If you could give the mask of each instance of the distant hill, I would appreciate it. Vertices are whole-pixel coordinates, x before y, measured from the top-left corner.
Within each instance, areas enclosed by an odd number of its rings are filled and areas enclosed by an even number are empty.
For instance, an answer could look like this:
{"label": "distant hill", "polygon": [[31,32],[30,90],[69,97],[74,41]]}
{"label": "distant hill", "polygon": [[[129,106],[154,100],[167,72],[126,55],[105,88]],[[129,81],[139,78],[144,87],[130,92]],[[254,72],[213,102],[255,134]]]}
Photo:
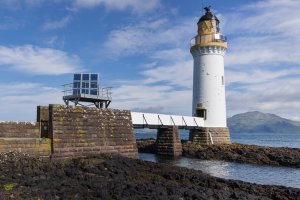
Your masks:
{"label": "distant hill", "polygon": [[242,133],[242,132],[249,133],[255,132],[257,133],[261,132],[278,133],[300,133],[300,122],[298,122],[279,117],[279,116],[272,114],[264,113],[256,111],[253,111],[235,115],[229,118],[228,119],[228,126],[231,132]]}

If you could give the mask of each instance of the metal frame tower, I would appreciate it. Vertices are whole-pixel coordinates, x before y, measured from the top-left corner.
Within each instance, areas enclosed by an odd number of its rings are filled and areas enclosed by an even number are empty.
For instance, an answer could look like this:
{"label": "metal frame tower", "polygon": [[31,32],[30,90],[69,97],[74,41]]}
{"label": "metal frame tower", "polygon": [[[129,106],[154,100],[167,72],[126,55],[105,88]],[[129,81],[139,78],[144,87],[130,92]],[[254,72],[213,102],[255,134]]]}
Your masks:
{"label": "metal frame tower", "polygon": [[64,93],[63,100],[67,106],[68,105],[72,102],[76,105],[74,106],[80,105],[85,106],[80,102],[91,103],[94,105],[98,108],[108,108],[112,100],[111,95],[111,87],[107,87],[103,88],[100,87],[100,83],[99,74],[87,73],[83,73],[81,74],[74,74],[74,76],[73,83],[63,85],[64,87]]}

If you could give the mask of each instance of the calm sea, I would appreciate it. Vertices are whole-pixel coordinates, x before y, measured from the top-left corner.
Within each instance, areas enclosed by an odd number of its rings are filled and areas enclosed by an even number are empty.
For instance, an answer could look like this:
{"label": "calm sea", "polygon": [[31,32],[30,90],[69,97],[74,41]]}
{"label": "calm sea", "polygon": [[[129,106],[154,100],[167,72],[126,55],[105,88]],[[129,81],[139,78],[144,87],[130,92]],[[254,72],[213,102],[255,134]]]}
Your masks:
{"label": "calm sea", "polygon": [[[279,147],[283,147],[300,148],[300,133],[231,133],[231,143],[251,144],[263,146]],[[137,139],[148,138],[156,138],[156,130],[152,129],[137,129],[136,132],[136,137]],[[183,139],[187,140],[189,135],[187,130],[181,130],[180,133],[180,138]]]}
{"label": "calm sea", "polygon": [[[282,185],[284,186],[300,188],[300,169],[285,167],[277,167],[247,164],[234,163],[221,161],[216,161],[202,160],[191,158],[187,158],[183,157],[177,158],[168,157],[151,154],[139,153],[140,159],[163,164],[185,167],[200,170],[213,176],[228,179],[232,179],[255,183],[270,185]],[[296,134],[284,133],[286,134],[278,133],[231,133],[231,141],[237,143],[261,145],[261,146],[284,147],[300,148],[300,133]],[[136,136],[138,139],[145,138],[156,138],[156,130],[150,130],[147,129],[143,130],[136,130]],[[188,131],[183,130],[180,134],[181,139],[188,139]]]}

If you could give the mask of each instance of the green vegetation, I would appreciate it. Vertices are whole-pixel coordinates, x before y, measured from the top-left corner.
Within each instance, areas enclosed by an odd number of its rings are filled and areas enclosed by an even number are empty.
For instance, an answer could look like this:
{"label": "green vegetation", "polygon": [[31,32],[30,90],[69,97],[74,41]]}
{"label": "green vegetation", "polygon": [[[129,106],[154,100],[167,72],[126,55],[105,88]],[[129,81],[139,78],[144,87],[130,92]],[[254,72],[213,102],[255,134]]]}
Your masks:
{"label": "green vegetation", "polygon": [[17,184],[18,183],[11,183],[3,185],[3,186],[6,191],[9,191],[13,189]]}

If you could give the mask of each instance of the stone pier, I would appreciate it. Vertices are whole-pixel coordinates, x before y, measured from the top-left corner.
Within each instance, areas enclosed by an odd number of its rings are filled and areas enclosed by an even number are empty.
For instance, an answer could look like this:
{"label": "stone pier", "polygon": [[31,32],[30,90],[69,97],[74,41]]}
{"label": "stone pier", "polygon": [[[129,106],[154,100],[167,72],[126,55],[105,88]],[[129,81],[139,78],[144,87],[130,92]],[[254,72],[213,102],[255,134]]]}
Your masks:
{"label": "stone pier", "polygon": [[177,156],[181,156],[182,154],[182,146],[179,134],[179,129],[175,126],[171,127],[168,127],[158,128],[157,135],[157,139],[155,145],[156,153],[162,155]]}
{"label": "stone pier", "polygon": [[136,143],[130,111],[114,109],[103,109],[84,107],[75,107],[51,104],[48,106],[37,106],[37,122],[32,123],[28,122],[0,122],[0,153],[15,151],[36,156],[55,157],[73,157],[84,156],[91,153],[96,154],[119,154],[127,157],[138,158]]}
{"label": "stone pier", "polygon": [[15,151],[36,156],[49,156],[51,153],[51,140],[47,138],[41,138],[40,133],[40,123],[22,122],[0,122],[0,153],[3,153],[11,151]]}
{"label": "stone pier", "polygon": [[203,127],[204,128],[199,128],[190,130],[189,137],[189,141],[194,142],[200,144],[206,145],[219,144],[230,144],[230,136],[229,129],[227,128],[215,127],[211,128]]}
{"label": "stone pier", "polygon": [[49,105],[49,133],[52,140],[52,155],[58,157],[67,157],[82,156],[91,153],[116,153],[127,157],[138,158],[135,135],[134,134],[130,111],[114,109],[103,109],[84,107],[71,107],[59,105]]}

